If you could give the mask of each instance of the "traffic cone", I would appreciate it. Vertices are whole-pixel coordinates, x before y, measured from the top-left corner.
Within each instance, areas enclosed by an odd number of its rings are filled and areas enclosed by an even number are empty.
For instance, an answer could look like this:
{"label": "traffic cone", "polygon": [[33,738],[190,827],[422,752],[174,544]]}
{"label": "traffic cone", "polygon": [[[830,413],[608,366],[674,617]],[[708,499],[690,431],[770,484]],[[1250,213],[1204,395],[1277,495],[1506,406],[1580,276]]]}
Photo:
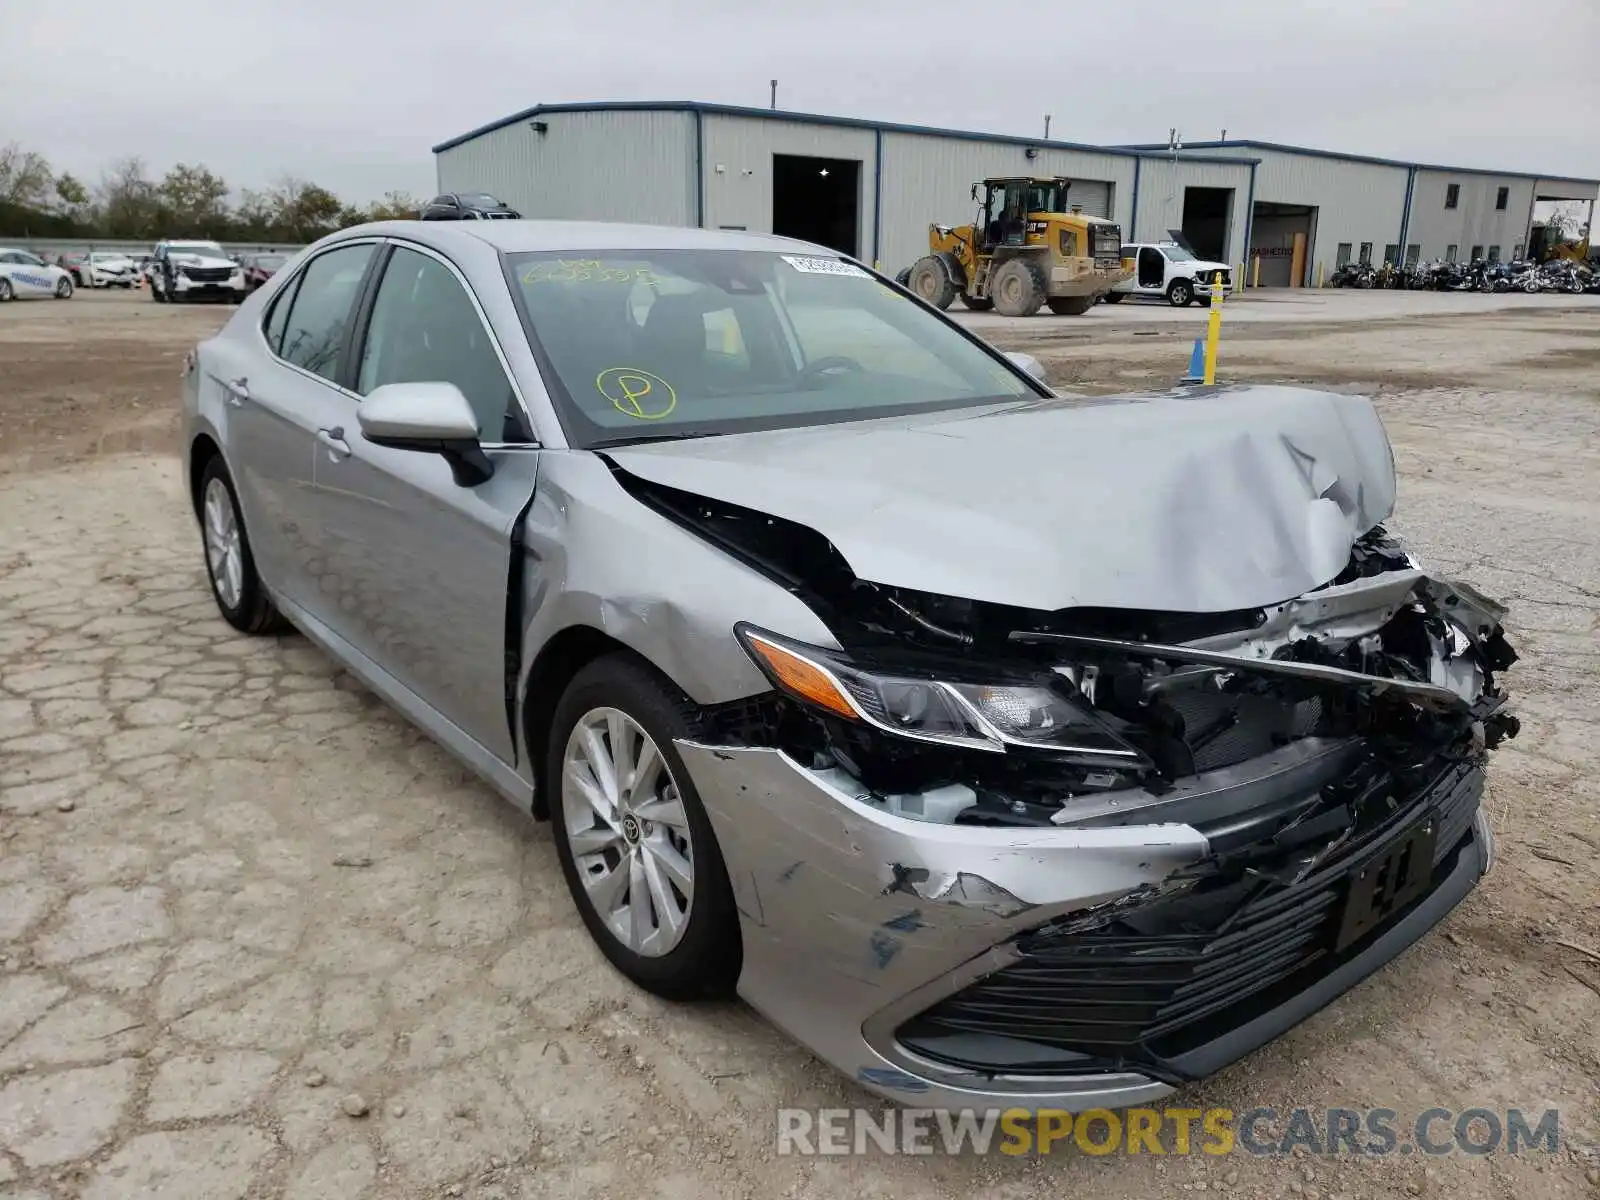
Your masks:
{"label": "traffic cone", "polygon": [[1198,337],[1194,342],[1187,373],[1180,382],[1184,384],[1200,383],[1204,381],[1205,347],[1204,339]]}

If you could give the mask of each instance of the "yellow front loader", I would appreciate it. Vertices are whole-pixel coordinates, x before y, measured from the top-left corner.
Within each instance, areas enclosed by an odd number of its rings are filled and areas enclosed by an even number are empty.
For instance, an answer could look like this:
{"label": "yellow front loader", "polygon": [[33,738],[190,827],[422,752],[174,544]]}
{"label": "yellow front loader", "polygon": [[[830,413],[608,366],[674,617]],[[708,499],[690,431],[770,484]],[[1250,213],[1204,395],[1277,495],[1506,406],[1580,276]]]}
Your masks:
{"label": "yellow front loader", "polygon": [[1030,316],[1046,305],[1057,315],[1081,315],[1089,310],[1096,298],[1130,275],[1122,260],[1120,227],[1114,222],[1066,209],[1069,179],[997,178],[973,184],[971,194],[979,208],[973,224],[955,227],[934,224],[929,229],[929,254],[916,262],[906,275],[906,286],[927,302],[945,310],[958,295],[967,308],[978,311],[994,310],[1005,316]]}

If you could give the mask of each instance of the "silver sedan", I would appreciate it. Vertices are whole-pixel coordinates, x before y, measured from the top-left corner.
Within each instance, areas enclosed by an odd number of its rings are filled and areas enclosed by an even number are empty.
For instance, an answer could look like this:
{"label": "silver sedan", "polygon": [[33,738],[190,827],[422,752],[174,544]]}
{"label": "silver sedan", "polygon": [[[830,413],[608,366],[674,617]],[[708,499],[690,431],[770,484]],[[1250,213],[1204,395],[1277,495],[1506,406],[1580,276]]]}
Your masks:
{"label": "silver sedan", "polygon": [[1396,499],[1394,460],[1375,410],[1364,398],[1272,387],[1211,389],[1090,401],[1055,396],[1032,359],[1001,355],[891,282],[832,250],[754,234],[515,221],[365,225],[326,238],[292,260],[185,363],[183,449],[209,577],[222,616],[245,634],[298,628],[535,818],[548,819],[578,913],[611,962],[638,985],[674,999],[737,993],[842,1071],[883,1095],[924,1105],[1083,1108],[1143,1103],[1221,1067],[1301,1020],[1423,936],[1488,870],[1493,842],[1479,811],[1487,752],[1517,728],[1494,677],[1514,660],[1493,601],[1433,576],[1383,527]]}

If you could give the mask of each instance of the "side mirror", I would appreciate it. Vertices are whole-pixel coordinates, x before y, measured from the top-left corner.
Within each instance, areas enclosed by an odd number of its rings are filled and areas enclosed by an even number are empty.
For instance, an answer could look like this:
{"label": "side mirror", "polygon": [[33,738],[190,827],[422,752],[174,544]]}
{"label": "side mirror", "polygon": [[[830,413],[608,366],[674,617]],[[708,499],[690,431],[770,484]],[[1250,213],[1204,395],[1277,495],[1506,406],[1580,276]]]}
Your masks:
{"label": "side mirror", "polygon": [[382,385],[369,394],[358,404],[357,417],[363,436],[372,443],[396,449],[441,454],[449,464],[457,486],[474,487],[493,477],[494,465],[481,448],[476,417],[462,392],[453,384],[441,382],[412,382]]}
{"label": "side mirror", "polygon": [[1031,377],[1041,383],[1047,384],[1046,374],[1040,362],[1033,355],[1023,352],[1006,352],[1005,357]]}

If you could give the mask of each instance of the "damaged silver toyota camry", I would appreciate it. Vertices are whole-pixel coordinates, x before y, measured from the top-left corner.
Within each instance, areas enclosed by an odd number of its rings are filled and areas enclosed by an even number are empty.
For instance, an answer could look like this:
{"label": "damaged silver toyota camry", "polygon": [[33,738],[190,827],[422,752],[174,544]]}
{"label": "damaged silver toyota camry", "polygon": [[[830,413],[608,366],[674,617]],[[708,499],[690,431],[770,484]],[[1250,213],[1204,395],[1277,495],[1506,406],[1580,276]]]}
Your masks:
{"label": "damaged silver toyota camry", "polygon": [[1496,677],[1514,661],[1496,603],[1431,574],[1384,528],[1396,501],[1396,469],[1381,422],[1366,399],[1299,389],[1245,386],[1090,400],[1054,396],[1030,359],[1002,356],[901,289],[833,252],[776,238],[675,229],[512,221],[360,226],[313,245],[259,291],[186,362],[184,453],[209,576],[220,612],[241,632],[297,627],[526,810],[548,819],[580,917],[613,965],[641,986],[671,998],[737,993],[840,1070],[886,1096],[934,1106],[1104,1107],[1146,1102],[1237,1059],[1314,1012],[1423,936],[1489,869],[1493,839],[1480,811],[1487,752],[1518,729]]}

